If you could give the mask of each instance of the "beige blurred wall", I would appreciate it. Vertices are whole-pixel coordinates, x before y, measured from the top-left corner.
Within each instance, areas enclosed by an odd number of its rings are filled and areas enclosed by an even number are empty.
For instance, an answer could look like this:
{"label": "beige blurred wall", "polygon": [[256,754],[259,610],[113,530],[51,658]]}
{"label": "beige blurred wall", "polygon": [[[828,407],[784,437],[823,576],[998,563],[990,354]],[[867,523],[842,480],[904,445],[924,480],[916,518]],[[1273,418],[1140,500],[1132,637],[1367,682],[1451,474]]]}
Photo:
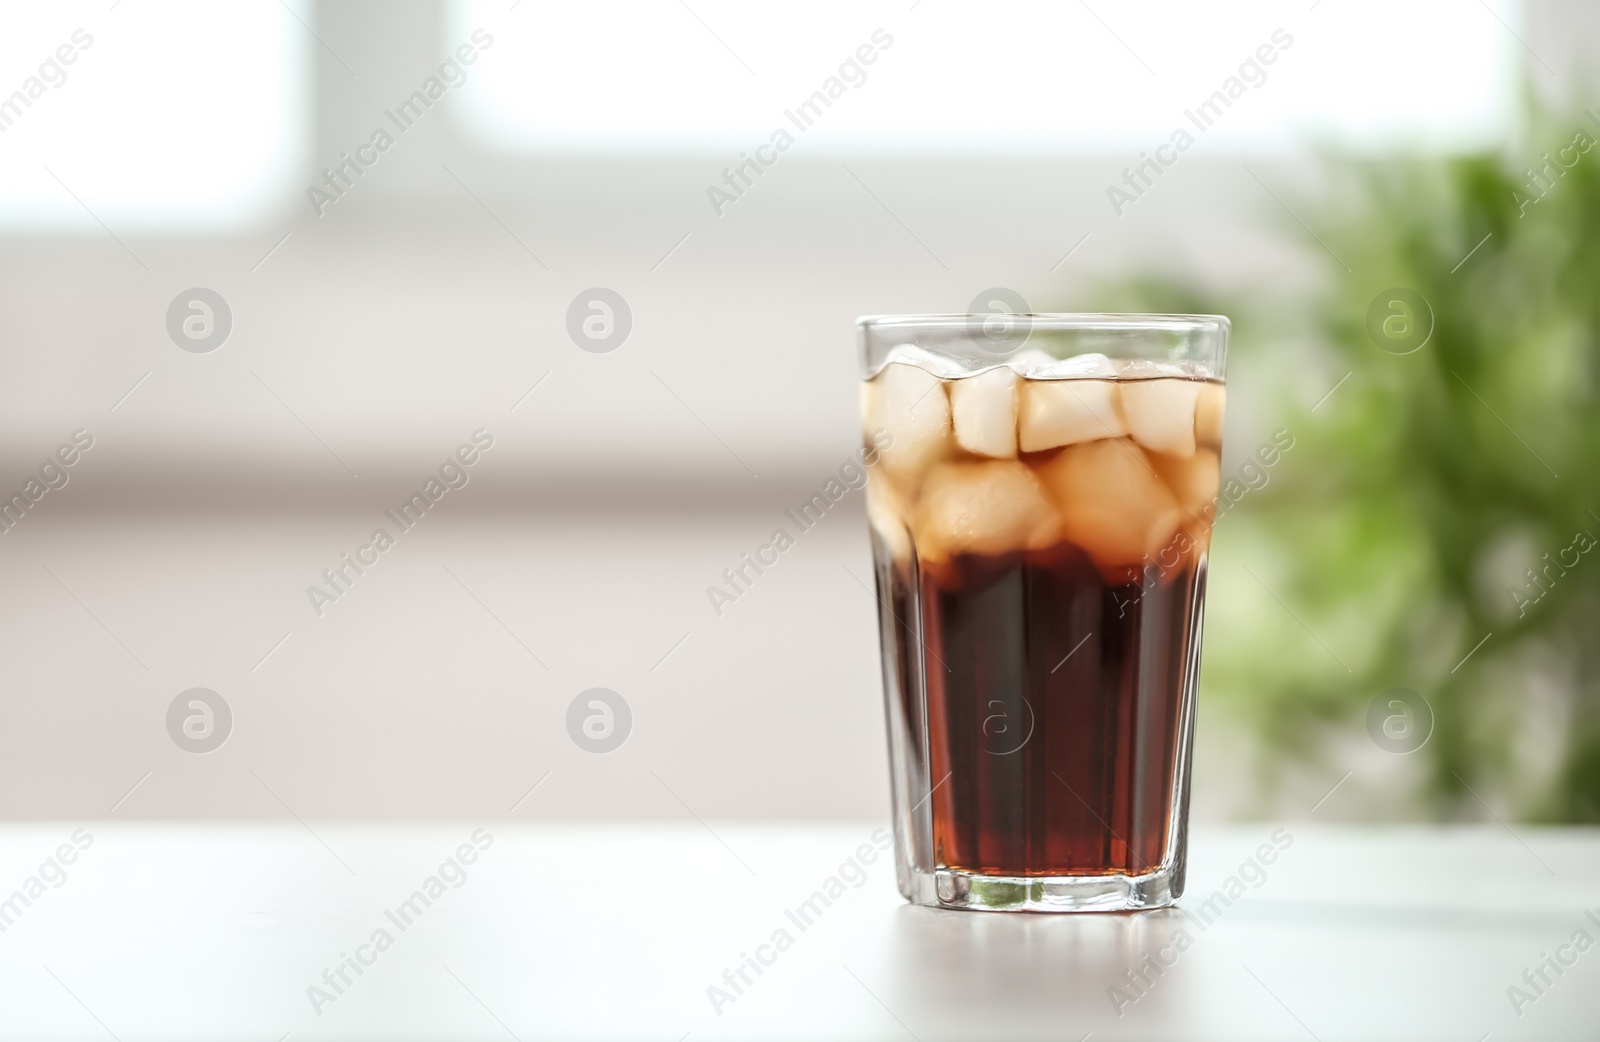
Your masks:
{"label": "beige blurred wall", "polygon": [[[851,319],[862,312],[964,311],[978,290],[1008,285],[1039,307],[1092,305],[1095,282],[1137,266],[1200,274],[1215,285],[1275,292],[1314,281],[1319,261],[1286,242],[1283,214],[1237,161],[1198,156],[1120,220],[1107,215],[1103,187],[1124,161],[1006,156],[791,159],[720,220],[704,204],[707,158],[516,159],[475,149],[445,119],[429,120],[320,221],[295,191],[274,220],[222,237],[127,237],[148,273],[107,235],[0,238],[0,492],[21,487],[58,443],[87,428],[95,445],[0,543],[0,648],[8,677],[1,700],[0,814],[15,817],[477,817],[510,813],[535,817],[881,818],[887,803],[870,574],[861,502],[850,497],[720,618],[704,593],[854,449],[856,361]],[[432,4],[321,3],[314,26],[364,73],[354,85],[319,51],[317,104],[312,155],[332,155],[366,130],[380,101],[435,61],[440,13]],[[457,490],[319,616],[305,593],[478,428],[495,440]],[[193,285],[221,292],[234,313],[229,342],[209,355],[177,350],[165,329],[168,303]],[[593,285],[619,291],[634,315],[630,339],[608,355],[580,351],[565,331],[568,303]],[[635,730],[621,750],[594,756],[567,737],[567,705],[590,687],[615,689],[632,708]],[[165,730],[168,703],[191,686],[221,693],[236,718],[227,744],[202,756],[180,750]],[[1600,41],[1589,5],[1545,3],[1532,5],[1527,41],[1567,77],[1575,40]],[[1223,817],[1243,805],[1240,774],[1221,764],[1245,738],[1216,731],[1203,712],[1197,815]],[[1253,446],[1265,436],[1278,387],[1243,370],[1233,372],[1228,441]],[[1251,168],[1287,193],[1316,179],[1315,167],[1266,162]]]}

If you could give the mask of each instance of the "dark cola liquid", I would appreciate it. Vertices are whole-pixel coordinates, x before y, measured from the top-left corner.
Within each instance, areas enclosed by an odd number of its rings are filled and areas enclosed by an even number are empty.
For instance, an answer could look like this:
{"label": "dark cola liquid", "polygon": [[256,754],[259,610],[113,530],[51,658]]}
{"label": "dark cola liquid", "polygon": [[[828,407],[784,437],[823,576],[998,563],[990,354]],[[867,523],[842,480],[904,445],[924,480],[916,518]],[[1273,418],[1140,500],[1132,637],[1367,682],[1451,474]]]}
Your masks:
{"label": "dark cola liquid", "polygon": [[1171,815],[1185,811],[1173,801],[1175,775],[1187,762],[1184,692],[1199,626],[1193,625],[1203,592],[1204,566],[1190,558],[1179,568],[1120,585],[1110,584],[1080,551],[1065,544],[1047,551],[988,556],[958,555],[935,566],[889,570],[891,601],[902,620],[918,612],[924,636],[920,656],[910,627],[898,623],[900,665],[921,671],[927,691],[925,730],[933,854],[936,866],[990,875],[1142,874],[1156,869],[1167,852]]}

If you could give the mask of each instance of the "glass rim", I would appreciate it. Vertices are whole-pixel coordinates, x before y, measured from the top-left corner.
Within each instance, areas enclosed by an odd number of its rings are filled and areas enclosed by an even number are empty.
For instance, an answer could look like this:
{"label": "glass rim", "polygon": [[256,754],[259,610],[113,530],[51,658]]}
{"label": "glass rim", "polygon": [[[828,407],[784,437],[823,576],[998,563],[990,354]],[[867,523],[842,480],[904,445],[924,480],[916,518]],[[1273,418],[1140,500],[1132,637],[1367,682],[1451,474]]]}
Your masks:
{"label": "glass rim", "polygon": [[1033,329],[1042,331],[1097,330],[1147,330],[1169,332],[1212,332],[1230,329],[1232,323],[1227,316],[1212,314],[1158,313],[1063,313],[979,312],[973,313],[884,314],[858,316],[854,323],[863,332],[871,330],[917,328],[930,329],[965,328],[974,320],[993,320],[999,318],[1026,319]]}

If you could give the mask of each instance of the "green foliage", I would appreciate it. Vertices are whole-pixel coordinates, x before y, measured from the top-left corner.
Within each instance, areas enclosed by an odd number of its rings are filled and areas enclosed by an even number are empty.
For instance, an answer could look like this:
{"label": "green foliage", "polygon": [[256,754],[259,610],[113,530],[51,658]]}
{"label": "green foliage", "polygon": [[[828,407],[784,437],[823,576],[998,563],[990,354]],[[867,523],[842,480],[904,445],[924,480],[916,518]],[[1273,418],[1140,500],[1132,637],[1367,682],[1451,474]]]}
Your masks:
{"label": "green foliage", "polygon": [[[1480,818],[1479,796],[1527,820],[1600,822],[1600,513],[1600,111],[1591,115],[1534,114],[1523,144],[1501,156],[1331,162],[1332,187],[1314,199],[1286,199],[1314,233],[1278,209],[1284,227],[1327,265],[1328,279],[1312,299],[1293,299],[1269,285],[1235,301],[1189,286],[1140,281],[1112,291],[1117,303],[1144,308],[1219,311],[1235,317],[1231,411],[1247,405],[1260,431],[1286,426],[1297,439],[1266,485],[1225,518],[1215,534],[1203,691],[1261,734],[1279,766],[1338,759],[1335,750],[1366,741],[1365,712],[1376,693],[1395,686],[1421,692],[1434,709],[1435,731],[1413,758],[1415,790],[1398,796],[1415,815]],[[1369,305],[1390,316],[1393,287],[1415,289],[1432,309],[1432,333],[1423,347],[1405,355],[1384,350],[1368,331]],[[1540,195],[1523,169],[1545,164],[1545,152],[1556,162]],[[1280,400],[1241,403],[1240,385]],[[1317,398],[1347,372],[1350,376],[1313,412]]]}

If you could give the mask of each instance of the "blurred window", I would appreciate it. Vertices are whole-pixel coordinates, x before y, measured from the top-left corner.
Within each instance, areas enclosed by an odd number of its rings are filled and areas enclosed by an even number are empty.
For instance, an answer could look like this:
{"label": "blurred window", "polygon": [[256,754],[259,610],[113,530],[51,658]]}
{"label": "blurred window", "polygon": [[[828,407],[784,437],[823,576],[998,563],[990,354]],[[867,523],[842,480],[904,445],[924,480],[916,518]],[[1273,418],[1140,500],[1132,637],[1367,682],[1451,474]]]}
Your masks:
{"label": "blurred window", "polygon": [[189,231],[219,230],[253,223],[282,203],[305,168],[310,123],[306,58],[315,40],[284,6],[271,0],[224,3],[176,0],[56,4],[13,0],[0,6],[0,228],[16,232],[98,229],[97,217],[116,233],[146,229]]}
{"label": "blurred window", "polygon": [[[1245,91],[1205,133],[1231,152],[1278,152],[1315,138],[1369,150],[1404,146],[1456,150],[1503,137],[1515,108],[1517,74],[1525,54],[1512,33],[1521,29],[1517,0],[1328,0],[1289,4],[1276,0],[1133,0],[986,0],[981,4],[820,0],[801,5],[714,0],[591,0],[582,4],[454,0],[447,15],[447,38],[463,40],[475,25],[495,27],[497,49],[484,56],[456,111],[470,134],[495,149],[537,152],[739,152],[764,143],[778,126],[797,130],[786,117],[882,27],[894,41],[849,78],[855,80],[804,133],[806,149],[970,155],[976,153],[1120,153],[1166,142],[1185,117],[1268,45],[1274,60],[1245,71]],[[1273,31],[1282,28],[1293,41],[1285,47],[1273,43]]]}

